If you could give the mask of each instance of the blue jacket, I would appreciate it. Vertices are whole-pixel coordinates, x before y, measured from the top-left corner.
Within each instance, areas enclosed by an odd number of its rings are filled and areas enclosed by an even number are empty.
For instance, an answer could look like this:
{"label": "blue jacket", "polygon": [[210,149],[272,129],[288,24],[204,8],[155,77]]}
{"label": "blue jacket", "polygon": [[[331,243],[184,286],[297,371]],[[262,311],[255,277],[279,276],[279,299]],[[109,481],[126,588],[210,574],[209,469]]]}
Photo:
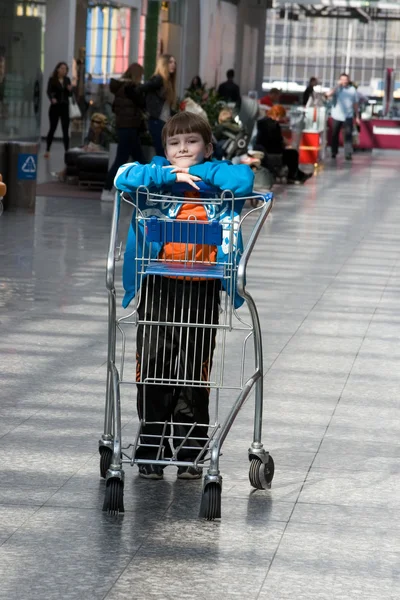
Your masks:
{"label": "blue jacket", "polygon": [[[162,194],[166,199],[162,203],[155,202],[145,193],[138,195],[138,207],[144,218],[149,219],[152,215],[161,218],[174,219],[178,215],[183,203],[175,200],[174,196],[183,196],[182,190],[187,190],[189,186],[176,183],[176,175],[167,168],[170,164],[166,159],[156,156],[150,164],[131,163],[124,165],[118,170],[114,183],[117,190],[134,196],[136,202],[135,192],[140,186],[144,186],[151,192]],[[248,165],[233,165],[228,161],[208,161],[189,168],[189,173],[200,177],[202,181],[198,183],[200,190],[200,196],[205,198],[220,197],[223,190],[231,190],[235,196],[233,223],[234,230],[233,237],[235,263],[238,264],[243,250],[242,234],[239,230],[240,216],[246,198],[252,195],[254,175]],[[156,259],[162,248],[162,243],[147,244],[144,229],[144,222],[136,224],[136,211],[134,211],[128,234],[123,269],[123,282],[125,293],[122,304],[127,307],[140,287],[140,276],[136,271],[136,258]],[[205,204],[204,207],[209,221],[216,220],[223,225],[223,242],[217,249],[217,259],[219,263],[229,261],[229,237],[232,225],[232,200],[228,199],[221,204]],[[244,300],[237,294],[236,289],[229,289],[230,285],[229,280],[223,280],[223,286],[234,299],[235,308],[241,306]],[[213,192],[209,193],[211,185]],[[139,236],[136,240],[136,230]]]}

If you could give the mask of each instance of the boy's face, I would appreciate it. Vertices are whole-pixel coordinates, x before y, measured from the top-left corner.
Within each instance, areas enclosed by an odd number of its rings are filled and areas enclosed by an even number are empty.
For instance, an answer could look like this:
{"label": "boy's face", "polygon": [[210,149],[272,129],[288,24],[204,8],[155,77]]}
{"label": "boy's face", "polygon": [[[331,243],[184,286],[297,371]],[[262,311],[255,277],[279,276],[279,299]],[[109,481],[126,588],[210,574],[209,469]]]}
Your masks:
{"label": "boy's face", "polygon": [[188,168],[197,164],[199,164],[210,157],[213,149],[211,144],[206,145],[200,133],[185,133],[183,134],[178,134],[167,138],[165,150],[166,156],[171,164],[183,168]]}

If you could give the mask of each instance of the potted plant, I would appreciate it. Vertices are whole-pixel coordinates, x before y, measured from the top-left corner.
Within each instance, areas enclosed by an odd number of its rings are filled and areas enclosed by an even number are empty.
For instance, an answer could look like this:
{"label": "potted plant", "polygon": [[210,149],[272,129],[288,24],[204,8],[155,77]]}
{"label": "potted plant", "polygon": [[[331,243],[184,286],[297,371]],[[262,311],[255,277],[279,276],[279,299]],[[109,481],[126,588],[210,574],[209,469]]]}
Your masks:
{"label": "potted plant", "polygon": [[204,84],[202,87],[194,90],[186,90],[185,97],[180,103],[180,109],[185,111],[186,104],[185,100],[189,98],[195,102],[206,114],[211,127],[213,130],[218,124],[218,116],[221,109],[224,105],[224,103],[220,98],[215,88],[209,88],[208,90]]}

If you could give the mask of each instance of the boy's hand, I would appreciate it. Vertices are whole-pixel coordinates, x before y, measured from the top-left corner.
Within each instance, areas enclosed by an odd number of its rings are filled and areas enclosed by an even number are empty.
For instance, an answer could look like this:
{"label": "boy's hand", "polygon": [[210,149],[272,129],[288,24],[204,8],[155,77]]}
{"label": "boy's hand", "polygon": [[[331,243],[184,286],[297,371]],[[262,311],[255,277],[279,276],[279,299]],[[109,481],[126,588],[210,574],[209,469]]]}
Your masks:
{"label": "boy's hand", "polygon": [[[186,183],[193,187],[193,188],[197,190],[201,189],[195,184],[196,181],[200,181],[201,179],[200,177],[192,175],[187,172],[183,172],[179,171],[177,172],[176,173],[176,181],[182,183]],[[174,172],[176,171],[171,171]]]}
{"label": "boy's hand", "polygon": [[167,165],[162,168],[167,168],[171,169],[171,173],[176,174],[176,181],[182,183],[186,183],[197,190],[201,189],[193,182],[202,181],[200,177],[189,174],[189,168],[184,167],[180,167],[172,165]]}

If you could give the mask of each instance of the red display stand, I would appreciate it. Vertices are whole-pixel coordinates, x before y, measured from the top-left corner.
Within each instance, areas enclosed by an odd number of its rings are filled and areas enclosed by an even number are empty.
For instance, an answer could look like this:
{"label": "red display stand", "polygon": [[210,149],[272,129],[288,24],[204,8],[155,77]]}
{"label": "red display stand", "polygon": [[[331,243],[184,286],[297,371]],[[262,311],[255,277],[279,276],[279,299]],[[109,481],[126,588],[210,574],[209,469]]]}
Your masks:
{"label": "red display stand", "polygon": [[[360,122],[359,143],[354,147],[362,150],[383,149],[393,149],[400,150],[400,120],[380,119],[373,119]],[[331,146],[332,130],[332,119],[328,119],[328,145]],[[340,136],[340,145],[343,145],[342,130]]]}
{"label": "red display stand", "polygon": [[321,161],[321,152],[323,144],[323,132],[314,131],[303,131],[301,136],[299,148],[299,163],[304,164],[309,164],[318,165]]}

